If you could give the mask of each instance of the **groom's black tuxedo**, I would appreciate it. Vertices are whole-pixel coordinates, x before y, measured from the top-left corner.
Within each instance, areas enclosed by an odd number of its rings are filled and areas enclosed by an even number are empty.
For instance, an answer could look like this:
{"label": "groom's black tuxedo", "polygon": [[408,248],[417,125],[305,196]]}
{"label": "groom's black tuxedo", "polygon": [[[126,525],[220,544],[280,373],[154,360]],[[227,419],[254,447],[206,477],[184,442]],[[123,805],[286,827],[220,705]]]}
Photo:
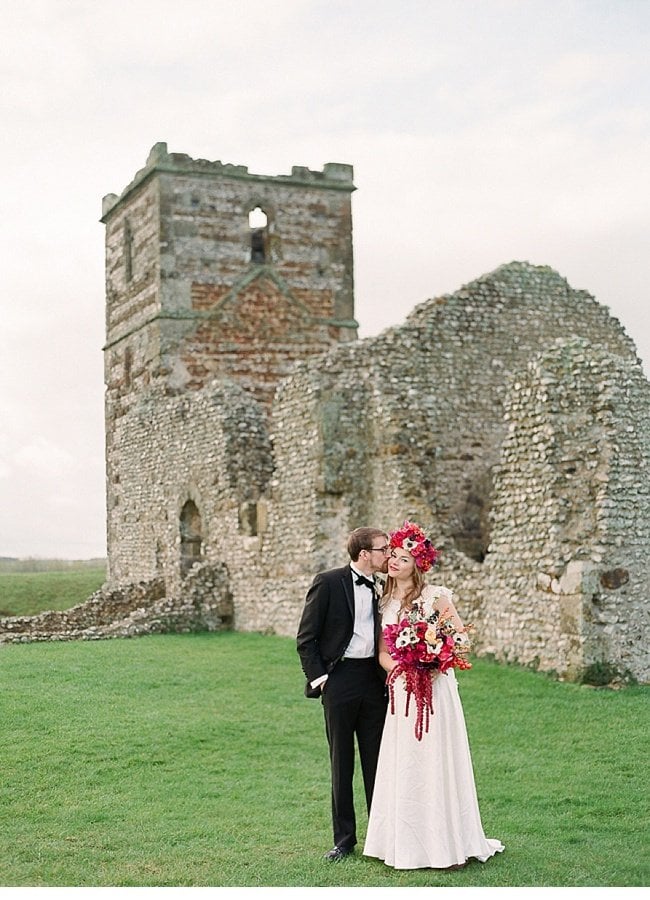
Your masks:
{"label": "groom's black tuxedo", "polygon": [[[373,599],[374,655],[364,659],[348,659],[344,655],[353,635],[355,619],[355,597],[352,572],[349,565],[318,574],[309,588],[297,635],[297,648],[307,681],[305,693],[308,697],[322,697],[332,770],[332,807],[335,844],[348,852],[357,844],[352,784],[354,768],[354,742],[356,734],[362,768],[367,805],[369,811],[386,708],[384,675],[378,663],[377,654],[380,621],[377,599]],[[320,685],[313,689],[310,683],[327,674],[328,678],[322,691]]]}
{"label": "groom's black tuxedo", "polygon": [[[305,692],[307,697],[321,697],[321,687],[311,688],[310,683],[331,672],[342,657],[352,637],[354,622],[354,595],[352,571],[350,565],[317,574],[308,592],[297,636],[298,651],[307,681]],[[373,604],[375,628],[375,653],[377,647],[380,625],[376,599]],[[382,677],[378,667],[378,677]]]}

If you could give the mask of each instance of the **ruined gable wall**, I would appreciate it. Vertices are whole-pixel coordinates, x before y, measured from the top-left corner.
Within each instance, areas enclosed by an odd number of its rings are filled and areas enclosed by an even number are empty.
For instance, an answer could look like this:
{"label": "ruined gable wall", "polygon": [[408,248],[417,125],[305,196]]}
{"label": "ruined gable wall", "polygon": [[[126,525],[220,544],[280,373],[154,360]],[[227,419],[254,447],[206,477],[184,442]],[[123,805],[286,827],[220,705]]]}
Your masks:
{"label": "ruined gable wall", "polygon": [[[489,542],[489,515],[492,498],[492,468],[498,463],[505,430],[503,408],[508,376],[523,369],[540,348],[553,345],[558,335],[574,333],[629,359],[635,359],[634,347],[614,318],[585,292],[572,290],[565,280],[548,268],[514,262],[466,286],[455,294],[425,302],[402,325],[353,346],[339,348],[321,359],[305,362],[280,388],[275,406],[274,433],[283,435],[282,443],[275,443],[276,474],[269,518],[291,529],[291,515],[285,515],[285,495],[302,498],[301,532],[310,535],[317,569],[338,564],[344,559],[345,537],[349,530],[365,522],[393,529],[407,515],[423,521],[443,550],[441,567],[434,575],[458,591],[463,613],[472,619],[481,615],[481,556]],[[283,620],[280,629],[292,634],[302,604],[297,589],[294,593],[293,620]],[[317,452],[318,436],[329,431],[321,453]],[[297,471],[305,476],[296,484]]]}
{"label": "ruined gable wall", "polygon": [[[504,434],[503,407],[507,378],[524,368],[530,359],[561,336],[581,335],[593,344],[635,360],[635,348],[617,321],[586,292],[573,290],[564,279],[550,269],[513,262],[468,285],[450,297],[422,304],[405,323],[412,331],[415,358],[419,364],[410,389],[416,398],[415,411],[424,410],[427,425],[425,438],[413,442],[422,461],[431,459],[431,481],[426,481],[426,468],[416,463],[407,467],[415,493],[424,476],[422,490],[438,522],[444,544],[479,560],[489,541],[489,520],[485,515],[491,503],[491,468],[497,463]],[[400,411],[405,431],[407,417]]]}

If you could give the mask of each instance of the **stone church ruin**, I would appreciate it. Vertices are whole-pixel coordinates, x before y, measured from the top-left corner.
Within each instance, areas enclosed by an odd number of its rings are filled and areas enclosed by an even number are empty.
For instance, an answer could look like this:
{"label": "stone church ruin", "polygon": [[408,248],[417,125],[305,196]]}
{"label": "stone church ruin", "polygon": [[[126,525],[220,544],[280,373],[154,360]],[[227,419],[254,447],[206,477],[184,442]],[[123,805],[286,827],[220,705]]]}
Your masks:
{"label": "stone church ruin", "polygon": [[360,341],[354,316],[351,196],[354,190],[352,167],[331,162],[318,172],[295,166],[290,174],[270,177],[250,174],[247,168],[191,158],[155,144],[145,166],[121,194],[104,197],[102,219],[106,229],[106,421],[108,578],[103,590],[72,611],[0,621],[0,641],[128,635],[155,631],[228,628],[293,635],[314,572],[343,562],[346,534],[362,523],[394,529],[408,516],[424,524],[443,554],[431,577],[455,589],[462,615],[474,623],[477,652],[577,679],[598,668],[643,681],[649,680],[650,518],[650,388],[630,339],[607,308],[549,268],[513,261],[447,295],[421,302],[402,324]]}

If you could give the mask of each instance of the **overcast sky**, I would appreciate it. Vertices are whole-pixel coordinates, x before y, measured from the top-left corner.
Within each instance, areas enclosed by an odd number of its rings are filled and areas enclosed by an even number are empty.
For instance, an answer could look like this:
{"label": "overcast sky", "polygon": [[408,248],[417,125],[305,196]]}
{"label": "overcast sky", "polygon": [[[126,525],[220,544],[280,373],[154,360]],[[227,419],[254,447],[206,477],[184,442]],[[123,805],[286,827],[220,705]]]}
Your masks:
{"label": "overcast sky", "polygon": [[650,373],[650,0],[396,0],[155,0],[77,0],[0,0],[1,123],[0,166],[2,309],[0,336],[0,556],[88,557],[105,554],[103,392],[104,297],[102,195],[122,192],[157,141],[166,141],[170,151],[247,166],[254,174],[288,174],[294,164],[319,169],[329,161],[353,164],[358,191],[353,195],[356,312],[364,337],[400,322],[419,301],[448,292],[514,259],[553,266],[576,288],[587,289],[623,323]]}

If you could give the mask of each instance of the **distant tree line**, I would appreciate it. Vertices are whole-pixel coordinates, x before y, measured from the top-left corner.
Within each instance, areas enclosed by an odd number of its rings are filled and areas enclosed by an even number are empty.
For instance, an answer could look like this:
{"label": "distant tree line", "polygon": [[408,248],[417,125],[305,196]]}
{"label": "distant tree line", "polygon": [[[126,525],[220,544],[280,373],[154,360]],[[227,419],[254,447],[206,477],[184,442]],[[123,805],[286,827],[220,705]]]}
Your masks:
{"label": "distant tree line", "polygon": [[29,573],[105,569],[107,564],[106,558],[95,558],[83,560],[67,560],[57,559],[0,557],[0,573]]}

